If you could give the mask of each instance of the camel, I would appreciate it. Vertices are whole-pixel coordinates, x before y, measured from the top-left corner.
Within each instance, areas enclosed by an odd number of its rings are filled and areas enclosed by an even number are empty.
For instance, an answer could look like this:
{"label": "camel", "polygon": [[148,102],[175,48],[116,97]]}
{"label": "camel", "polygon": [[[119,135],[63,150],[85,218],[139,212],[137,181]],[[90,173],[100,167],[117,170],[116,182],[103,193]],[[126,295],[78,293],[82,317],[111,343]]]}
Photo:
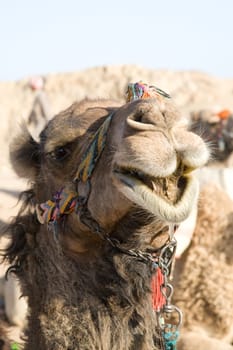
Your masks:
{"label": "camel", "polygon": [[174,285],[175,289],[173,300],[183,311],[183,323],[179,347],[180,350],[206,349],[207,347],[212,350],[228,350],[233,349],[233,314],[232,316],[233,302],[232,294],[233,288],[233,274],[232,269],[233,265],[232,254],[233,228],[233,202],[225,192],[209,180],[209,184],[202,188],[200,194],[196,227],[190,245],[183,255],[177,260],[174,274],[176,281]]}
{"label": "camel", "polygon": [[183,325],[178,349],[183,350],[201,349],[224,350],[233,349],[233,320],[232,311],[233,305],[232,296],[233,284],[232,261],[230,248],[233,237],[232,215],[233,211],[232,168],[228,167],[232,162],[232,137],[231,133],[232,123],[232,115],[227,109],[217,113],[205,110],[192,117],[195,123],[192,130],[202,134],[206,141],[212,145],[212,152],[209,163],[198,172],[201,186],[198,207],[194,209],[189,217],[180,226],[176,233],[176,237],[178,241],[177,250],[178,256],[174,274],[176,283],[173,301],[183,310]]}
{"label": "camel", "polygon": [[192,123],[192,130],[198,134],[202,133],[202,137],[208,142],[211,143],[211,147],[215,156],[211,158],[211,162],[215,162],[217,161],[225,163],[225,166],[232,166],[232,160],[230,156],[233,150],[233,135],[232,131],[233,125],[233,116],[231,111],[227,109],[219,110],[221,111],[211,110],[201,110],[197,112],[192,112],[190,116]]}
{"label": "camel", "polygon": [[[122,105],[112,100],[85,100],[74,104],[51,119],[40,135],[40,141],[35,141],[23,126],[21,134],[12,142],[10,153],[12,165],[19,176],[29,179],[31,187],[21,194],[22,208],[7,229],[10,241],[5,253],[5,258],[11,266],[10,272],[15,273],[20,282],[23,295],[28,299],[28,325],[25,335],[24,349],[55,350],[138,350],[165,349],[165,339],[161,340],[161,334],[165,332],[162,314],[164,309],[152,310],[152,279],[158,272],[158,262],[162,260],[167,272],[173,255],[172,238],[176,225],[186,219],[198,200],[198,182],[193,171],[206,163],[209,156],[209,149],[201,138],[188,130],[188,122],[177,110],[172,100],[167,94],[158,89],[153,97],[133,99]],[[175,311],[168,294],[163,296],[170,311]]]}

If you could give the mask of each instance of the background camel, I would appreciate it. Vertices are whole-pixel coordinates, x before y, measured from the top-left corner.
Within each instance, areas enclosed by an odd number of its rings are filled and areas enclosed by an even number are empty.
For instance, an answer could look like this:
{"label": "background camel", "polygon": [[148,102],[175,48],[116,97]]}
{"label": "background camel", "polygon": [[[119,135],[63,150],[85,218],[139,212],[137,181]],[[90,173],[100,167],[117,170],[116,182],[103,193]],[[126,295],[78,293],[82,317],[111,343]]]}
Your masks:
{"label": "background camel", "polygon": [[202,110],[191,113],[192,126],[192,130],[202,134],[202,136],[206,141],[210,143],[213,151],[213,157],[212,161],[224,161],[226,165],[230,165],[229,158],[233,150],[233,115],[231,111],[227,109],[221,110],[213,110]]}
{"label": "background camel", "polygon": [[174,296],[174,301],[183,310],[184,321],[182,329],[182,334],[179,349],[204,349],[208,346],[210,349],[223,350],[233,349],[231,345],[233,342],[233,317],[232,313],[233,305],[233,298],[231,297],[233,288],[233,276],[232,269],[233,265],[232,254],[233,228],[233,202],[224,191],[212,183],[211,185],[209,180],[209,184],[204,186],[201,192],[196,227],[189,247],[182,256],[176,263],[176,268],[174,273],[176,281],[176,286]]}
{"label": "background camel", "polygon": [[[33,140],[25,130],[12,144],[11,153],[12,164],[19,175],[30,179],[33,187],[23,194],[25,198],[23,207],[8,229],[12,240],[6,251],[6,257],[20,280],[23,293],[28,299],[29,310],[27,338],[25,349],[111,349],[159,349],[156,317],[152,308],[151,279],[154,272],[150,260],[168,239],[169,225],[185,220],[197,200],[197,183],[189,171],[205,164],[208,158],[209,152],[201,138],[187,130],[187,122],[168,99],[158,95],[157,99],[139,100],[120,106],[110,101],[86,101],[72,106],[54,118],[47,126],[41,135],[40,144]],[[106,145],[100,157],[99,153],[105,133],[107,133]],[[111,115],[112,119],[108,131],[104,128]],[[77,207],[76,211],[71,210],[75,199]],[[98,146],[90,156],[93,144]],[[59,189],[53,202],[49,201]],[[95,166],[94,172],[88,173],[93,167],[93,161]],[[63,204],[55,205],[55,200]]]}
{"label": "background camel", "polygon": [[[232,269],[233,265],[231,249],[233,238],[233,228],[232,223],[233,207],[232,168],[228,166],[232,163],[232,116],[230,112],[225,110],[219,112],[211,110],[203,110],[191,116],[194,122],[192,129],[202,135],[212,148],[212,155],[208,166],[201,169],[199,176],[202,189],[197,212],[187,219],[184,228],[180,227],[182,236],[178,241],[178,252],[180,240],[183,247],[185,241],[189,235],[190,243],[186,242],[185,249],[190,244],[184,254],[178,259],[174,277],[178,283],[175,290],[174,299],[184,312],[184,321],[179,348],[184,349],[208,348],[221,350],[233,349],[233,317],[232,313],[233,303],[232,295],[233,287],[233,276]],[[177,235],[181,234],[178,229]]]}

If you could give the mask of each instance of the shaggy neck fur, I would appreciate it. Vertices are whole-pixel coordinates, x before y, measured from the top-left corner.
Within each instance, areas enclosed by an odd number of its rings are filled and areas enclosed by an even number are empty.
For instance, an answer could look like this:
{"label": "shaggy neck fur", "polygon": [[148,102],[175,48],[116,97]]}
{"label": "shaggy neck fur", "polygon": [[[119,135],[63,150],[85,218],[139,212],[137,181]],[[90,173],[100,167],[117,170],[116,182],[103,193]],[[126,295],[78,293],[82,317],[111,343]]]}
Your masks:
{"label": "shaggy neck fur", "polygon": [[[93,350],[99,349],[108,350],[142,350],[160,349],[153,344],[158,344],[158,335],[155,328],[156,322],[154,313],[152,309],[151,290],[151,280],[153,272],[151,266],[132,257],[121,253],[104,241],[100,243],[102,249],[97,249],[94,255],[90,258],[75,259],[64,252],[60,243],[54,239],[52,232],[48,231],[45,225],[39,226],[33,213],[26,215],[19,215],[10,227],[14,237],[14,244],[8,248],[7,257],[10,262],[20,266],[17,274],[23,284],[23,294],[28,297],[29,311],[27,338],[25,349],[50,350],[62,350],[66,349]],[[144,213],[137,215],[130,213],[113,229],[112,235],[121,240],[124,248],[145,250],[145,243],[141,244],[140,237],[144,236],[143,242],[147,241],[145,236],[151,237],[151,233],[158,228],[156,223]],[[65,225],[67,231],[61,234],[68,234],[69,225]]]}

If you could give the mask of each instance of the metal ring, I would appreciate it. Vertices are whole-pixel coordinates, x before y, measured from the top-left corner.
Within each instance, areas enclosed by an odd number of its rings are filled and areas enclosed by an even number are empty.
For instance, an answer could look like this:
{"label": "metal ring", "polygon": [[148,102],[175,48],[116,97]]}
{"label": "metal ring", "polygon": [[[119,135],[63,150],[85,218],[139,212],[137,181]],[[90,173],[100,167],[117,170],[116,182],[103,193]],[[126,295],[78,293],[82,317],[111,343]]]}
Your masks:
{"label": "metal ring", "polygon": [[163,315],[166,314],[170,314],[174,312],[176,312],[178,315],[178,320],[177,324],[173,324],[174,327],[176,327],[176,329],[179,329],[181,325],[183,320],[183,316],[181,311],[177,306],[173,305],[165,305],[162,310],[158,313],[157,314],[157,319],[159,327],[163,330],[165,329],[167,324],[165,323]]}

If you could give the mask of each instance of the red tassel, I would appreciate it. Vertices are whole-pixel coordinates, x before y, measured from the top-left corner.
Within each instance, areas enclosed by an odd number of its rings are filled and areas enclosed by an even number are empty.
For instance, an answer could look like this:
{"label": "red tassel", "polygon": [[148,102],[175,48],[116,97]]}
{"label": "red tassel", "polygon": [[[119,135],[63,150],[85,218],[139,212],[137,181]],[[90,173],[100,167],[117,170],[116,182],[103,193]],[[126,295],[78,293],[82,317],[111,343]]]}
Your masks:
{"label": "red tassel", "polygon": [[163,295],[162,290],[164,282],[164,277],[160,268],[158,267],[155,274],[153,275],[152,280],[152,305],[154,310],[156,311],[160,311],[165,304],[166,302],[165,296]]}

